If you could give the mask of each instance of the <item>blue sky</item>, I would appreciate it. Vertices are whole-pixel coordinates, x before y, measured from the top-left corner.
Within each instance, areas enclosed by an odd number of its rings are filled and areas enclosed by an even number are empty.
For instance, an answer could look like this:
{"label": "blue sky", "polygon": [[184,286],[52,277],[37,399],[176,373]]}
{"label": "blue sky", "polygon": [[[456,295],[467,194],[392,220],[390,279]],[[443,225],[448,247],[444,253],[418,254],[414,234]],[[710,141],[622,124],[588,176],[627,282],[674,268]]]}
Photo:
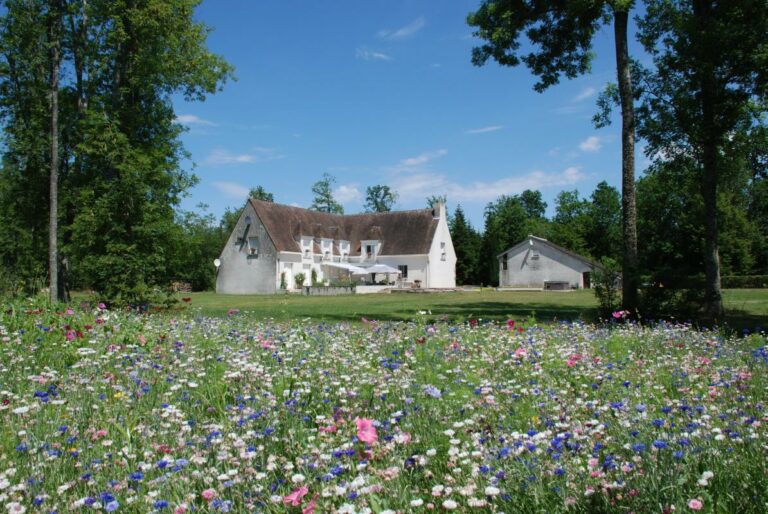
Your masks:
{"label": "blue sky", "polygon": [[[601,179],[618,188],[620,184],[620,125],[595,131],[591,123],[597,93],[616,76],[611,30],[603,29],[596,41],[592,74],[558,85],[541,94],[531,89],[536,79],[525,67],[503,68],[493,63],[477,68],[470,63],[471,47],[478,45],[465,21],[467,13],[478,8],[479,0],[300,1],[296,0],[206,0],[198,9],[197,18],[212,28],[208,46],[235,66],[237,79],[203,102],[188,103],[175,98],[176,117],[189,129],[182,137],[199,182],[181,206],[188,210],[204,202],[217,217],[227,206],[240,207],[250,188],[261,184],[278,202],[306,207],[312,203],[311,187],[326,171],[336,177],[335,194],[347,213],[362,212],[366,186],[385,183],[400,194],[395,209],[423,208],[427,195],[447,193],[449,210],[460,204],[476,228],[482,228],[484,206],[502,194],[517,194],[528,188],[541,191],[552,213],[557,192],[574,188],[587,197]],[[638,155],[638,172],[644,167],[644,158]]]}

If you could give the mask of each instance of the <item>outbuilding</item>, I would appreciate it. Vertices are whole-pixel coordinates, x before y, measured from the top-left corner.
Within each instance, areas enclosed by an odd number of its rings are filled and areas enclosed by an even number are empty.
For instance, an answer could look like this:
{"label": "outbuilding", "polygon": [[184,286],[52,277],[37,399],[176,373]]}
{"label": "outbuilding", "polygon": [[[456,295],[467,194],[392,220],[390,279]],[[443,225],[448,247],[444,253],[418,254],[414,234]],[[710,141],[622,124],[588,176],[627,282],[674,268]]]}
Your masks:
{"label": "outbuilding", "polygon": [[499,287],[530,288],[552,290],[558,290],[590,288],[592,271],[601,267],[589,259],[540,237],[529,235],[525,240],[511,247],[497,256],[499,263]]}

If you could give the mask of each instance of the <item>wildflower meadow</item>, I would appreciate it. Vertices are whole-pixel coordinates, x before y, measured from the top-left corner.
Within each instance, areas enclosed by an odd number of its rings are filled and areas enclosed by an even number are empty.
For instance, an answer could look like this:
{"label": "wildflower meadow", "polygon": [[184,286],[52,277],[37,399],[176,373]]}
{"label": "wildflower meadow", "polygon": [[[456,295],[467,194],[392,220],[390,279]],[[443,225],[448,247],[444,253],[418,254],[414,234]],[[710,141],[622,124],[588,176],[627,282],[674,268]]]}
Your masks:
{"label": "wildflower meadow", "polygon": [[455,510],[459,512],[768,512],[767,430],[768,342],[764,333],[733,337],[681,324],[638,325],[619,318],[606,324],[469,321],[460,323],[426,321],[330,323],[307,319],[287,323],[256,319],[233,309],[227,316],[205,317],[192,310],[172,316],[116,312],[104,307],[58,310],[14,306],[0,314],[0,512],[129,512],[399,513]]}

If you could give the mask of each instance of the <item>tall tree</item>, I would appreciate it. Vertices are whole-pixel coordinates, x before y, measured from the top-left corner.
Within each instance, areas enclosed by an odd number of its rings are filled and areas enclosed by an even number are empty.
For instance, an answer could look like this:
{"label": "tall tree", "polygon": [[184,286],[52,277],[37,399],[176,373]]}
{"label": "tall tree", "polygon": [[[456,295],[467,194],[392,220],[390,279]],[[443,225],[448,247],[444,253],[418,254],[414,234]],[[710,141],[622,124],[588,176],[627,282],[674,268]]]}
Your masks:
{"label": "tall tree", "polygon": [[587,232],[589,224],[589,211],[590,205],[588,201],[580,197],[578,190],[562,191],[557,195],[555,202],[556,210],[552,221],[550,234],[552,241],[572,251],[579,253],[588,253],[587,240]]}
{"label": "tall tree", "polygon": [[312,191],[315,196],[312,204],[310,208],[318,211],[336,214],[343,214],[343,207],[334,199],[332,187],[336,180],[333,176],[326,172],[319,181],[312,186]]}
{"label": "tall tree", "polygon": [[50,282],[47,277],[49,247],[48,242],[50,216],[41,215],[42,211],[49,214],[51,148],[50,143],[50,82],[51,76],[48,23],[48,6],[45,0],[9,0],[4,3],[0,19],[0,118],[2,122],[2,169],[0,175],[0,216],[14,222],[0,223],[0,262],[3,274],[17,282],[20,289],[31,293]]}
{"label": "tall tree", "polygon": [[[618,90],[621,105],[622,123],[622,202],[623,224],[623,306],[634,313],[637,306],[637,240],[635,194],[634,146],[635,128],[632,81],[627,39],[628,14],[634,5],[634,0],[484,0],[480,8],[468,16],[468,24],[477,28],[475,35],[487,41],[481,46],[473,49],[472,60],[474,64],[481,65],[491,58],[504,66],[517,66],[523,61],[540,80],[533,88],[540,92],[559,82],[561,75],[570,79],[589,71],[592,54],[592,39],[602,24],[612,19],[616,54]],[[534,50],[524,55],[519,55],[521,34],[526,36],[534,46]]]}
{"label": "tall tree", "polygon": [[431,209],[435,208],[438,203],[447,204],[447,194],[436,194],[430,196],[426,198],[427,207]]}
{"label": "tall tree", "polygon": [[682,154],[692,156],[699,167],[705,236],[704,266],[705,270],[705,314],[714,319],[723,315],[721,287],[718,212],[718,192],[729,156],[725,151],[731,135],[740,124],[759,119],[765,112],[768,77],[768,13],[764,0],[736,0],[725,2],[710,0],[651,0],[640,24],[640,39],[653,58],[655,71],[645,77],[646,88],[640,113],[642,135],[648,142],[648,154],[667,157]]}
{"label": "tall tree", "polygon": [[[179,139],[182,128],[175,120],[171,96],[179,92],[188,100],[201,100],[218,89],[231,74],[231,66],[204,46],[209,29],[194,20],[194,10],[201,0],[151,0],[120,2],[105,0],[9,0],[2,15],[2,64],[10,73],[0,73],[0,105],[4,119],[3,180],[7,185],[0,192],[17,190],[31,196],[31,186],[38,187],[41,140],[46,148],[44,164],[51,165],[49,99],[58,98],[58,173],[58,197],[52,198],[64,223],[59,238],[80,286],[93,288],[112,298],[136,298],[149,288],[167,282],[170,269],[175,209],[184,191],[196,180],[180,166],[185,153]],[[63,14],[60,42],[61,70],[72,70],[61,75],[55,96],[50,85],[46,52],[54,48],[47,33],[35,26],[52,5],[59,5]],[[3,211],[24,213],[18,202],[4,195],[0,200]],[[25,232],[37,228],[36,222],[20,219]],[[37,232],[54,237],[54,227]],[[43,97],[46,108],[38,109]]]}
{"label": "tall tree", "polygon": [[519,196],[521,203],[529,218],[536,219],[544,218],[547,206],[547,203],[543,201],[542,196],[540,191],[524,190]]}
{"label": "tall tree", "polygon": [[621,198],[619,192],[613,187],[609,186],[607,182],[601,181],[591,195],[590,200],[585,238],[587,247],[591,256],[598,260],[604,257],[608,257],[616,261],[621,257]]}
{"label": "tall tree", "polygon": [[452,241],[456,254],[457,259],[456,268],[456,282],[459,284],[479,284],[482,280],[478,270],[479,264],[481,245],[482,240],[480,234],[475,230],[467,219],[460,205],[457,205],[456,209],[450,221],[449,227]]}
{"label": "tall tree", "polygon": [[47,21],[48,29],[48,46],[50,73],[49,82],[49,136],[50,152],[49,175],[49,231],[48,235],[49,245],[48,257],[49,283],[49,296],[52,303],[64,299],[64,290],[60,291],[58,236],[58,182],[59,160],[59,79],[61,62],[62,30],[63,9],[62,0],[49,0]]}
{"label": "tall tree", "polygon": [[398,194],[390,189],[388,185],[375,185],[367,187],[366,191],[365,210],[368,212],[387,212],[391,211],[392,207],[398,198]]}
{"label": "tall tree", "polygon": [[526,228],[527,214],[518,196],[509,196],[503,195],[494,202],[487,205],[485,211],[485,224],[482,242],[480,262],[480,271],[483,283],[498,284],[499,273],[497,256],[511,246],[524,240],[527,235]]}
{"label": "tall tree", "polygon": [[249,192],[249,197],[258,200],[269,202],[274,202],[274,196],[271,192],[267,192],[260,184],[254,188],[251,188]]}

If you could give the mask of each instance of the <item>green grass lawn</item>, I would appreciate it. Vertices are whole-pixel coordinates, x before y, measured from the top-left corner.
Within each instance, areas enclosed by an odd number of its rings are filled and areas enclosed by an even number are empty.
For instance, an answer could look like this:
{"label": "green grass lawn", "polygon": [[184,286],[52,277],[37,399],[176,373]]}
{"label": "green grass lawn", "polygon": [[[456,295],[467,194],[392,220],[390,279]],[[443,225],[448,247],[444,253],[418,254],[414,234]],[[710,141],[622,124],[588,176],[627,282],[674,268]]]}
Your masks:
{"label": "green grass lawn", "polygon": [[[453,320],[476,318],[502,320],[534,317],[540,321],[585,319],[593,320],[597,313],[597,304],[592,291],[551,292],[499,291],[485,289],[477,292],[409,293],[334,296],[330,297],[311,297],[294,294],[262,295],[219,295],[209,292],[180,295],[192,298],[189,309],[198,309],[205,315],[221,315],[234,308],[261,318],[271,318],[283,320],[307,317],[332,321],[341,320],[356,321],[363,317],[380,320],[408,320],[418,316],[420,311],[428,311],[431,318],[447,317]],[[768,289],[725,290],[724,297],[729,325],[752,328],[768,321]]]}

